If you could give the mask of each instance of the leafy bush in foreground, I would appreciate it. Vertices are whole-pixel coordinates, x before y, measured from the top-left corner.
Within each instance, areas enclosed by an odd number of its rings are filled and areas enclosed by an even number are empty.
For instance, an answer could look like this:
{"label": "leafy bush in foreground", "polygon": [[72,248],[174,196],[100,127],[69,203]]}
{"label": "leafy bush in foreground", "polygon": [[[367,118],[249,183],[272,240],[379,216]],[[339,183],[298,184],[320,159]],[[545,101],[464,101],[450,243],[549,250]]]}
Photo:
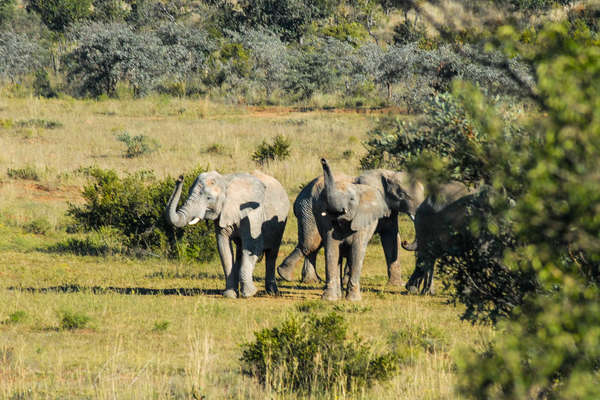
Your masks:
{"label": "leafy bush in foreground", "polygon": [[[84,203],[80,205],[71,204],[67,213],[75,219],[76,226],[87,230],[97,231],[109,227],[115,229],[122,237],[122,246],[131,251],[166,256],[177,256],[202,261],[211,260],[215,254],[214,233],[206,224],[198,224],[181,229],[173,227],[164,217],[165,207],[175,185],[174,179],[170,177],[159,181],[150,171],[141,171],[121,178],[112,170],[104,170],[97,168],[92,168],[87,171],[94,182],[85,186],[83,192]],[[197,175],[204,170],[198,169],[186,175],[183,190],[186,194]],[[106,249],[113,248],[114,244],[108,243]],[[78,243],[70,243],[76,247]],[[106,246],[100,246],[103,250]]]}
{"label": "leafy bush in foreground", "polygon": [[393,352],[374,356],[372,346],[355,336],[349,339],[346,325],[342,316],[332,313],[324,316],[291,317],[280,326],[255,332],[256,342],[244,344],[241,360],[244,372],[256,377],[264,384],[278,391],[297,392],[323,392],[333,394],[353,392],[379,381],[388,379],[398,370],[401,360],[399,355]]}

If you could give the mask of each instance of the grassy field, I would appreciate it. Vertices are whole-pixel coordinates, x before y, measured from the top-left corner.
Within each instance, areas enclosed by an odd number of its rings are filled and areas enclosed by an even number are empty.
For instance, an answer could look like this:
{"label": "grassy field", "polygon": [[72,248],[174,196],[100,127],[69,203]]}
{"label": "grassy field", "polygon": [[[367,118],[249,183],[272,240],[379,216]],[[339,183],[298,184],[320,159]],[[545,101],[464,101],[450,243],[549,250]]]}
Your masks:
{"label": "grassy field", "polygon": [[[204,264],[180,263],[172,260],[79,256],[51,251],[53,245],[70,236],[65,232],[67,204],[81,201],[80,191],[87,178],[79,170],[92,165],[116,170],[121,174],[150,168],[159,176],[176,175],[200,165],[223,172],[248,171],[257,167],[250,157],[259,143],[281,133],[291,140],[290,159],[274,162],[261,168],[282,182],[292,201],[304,183],[321,173],[319,157],[327,157],[335,170],[355,175],[363,149],[362,142],[378,114],[322,111],[305,112],[284,108],[254,108],[218,105],[202,100],[186,100],[158,97],[127,101],[109,100],[103,101],[12,99],[2,96],[0,100],[0,325],[0,398],[98,398],[102,399],[193,398],[296,398],[271,392],[240,371],[241,344],[253,339],[256,330],[274,326],[320,297],[321,286],[281,282],[282,297],[271,298],[260,292],[254,299],[225,300],[219,295],[224,285],[219,260]],[[408,346],[411,361],[391,380],[352,397],[370,399],[454,399],[455,357],[467,348],[479,346],[494,330],[460,321],[461,309],[447,304],[443,295],[432,297],[411,296],[396,288],[385,287],[385,262],[377,239],[368,248],[363,275],[363,301],[358,305],[342,302],[314,309],[315,313],[340,312],[350,324],[351,331],[369,339],[379,350],[390,349],[397,337],[418,336],[431,345]],[[124,158],[125,145],[115,138],[123,132],[151,137],[161,145],[155,153],[135,158]],[[296,220],[290,216],[279,261],[295,246]],[[42,219],[50,226],[45,234],[28,233],[27,224]],[[90,319],[82,329],[66,329],[67,320],[78,317]],[[403,271],[406,277],[413,270],[414,256],[403,253]],[[255,272],[259,288],[263,288],[264,267],[261,263]],[[402,235],[410,239],[411,223],[401,219]],[[28,180],[13,171],[31,171]],[[317,268],[322,274],[324,262],[321,254]]]}

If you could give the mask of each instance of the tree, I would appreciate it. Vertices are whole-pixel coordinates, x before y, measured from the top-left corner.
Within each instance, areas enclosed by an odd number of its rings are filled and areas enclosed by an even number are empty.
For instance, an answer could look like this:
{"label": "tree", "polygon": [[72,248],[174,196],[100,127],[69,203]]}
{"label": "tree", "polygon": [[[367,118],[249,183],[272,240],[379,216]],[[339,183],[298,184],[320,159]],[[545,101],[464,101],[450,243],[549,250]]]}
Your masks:
{"label": "tree", "polygon": [[104,94],[114,96],[117,83],[121,81],[128,81],[133,87],[136,95],[140,95],[151,89],[165,73],[171,69],[173,60],[168,59],[166,49],[155,35],[148,33],[135,33],[128,26],[121,24],[102,24],[95,23],[80,26],[72,32],[77,45],[65,58],[67,69],[67,74],[69,81],[76,84],[83,95],[97,96]]}
{"label": "tree", "polygon": [[0,80],[9,79],[13,82],[25,75],[39,68],[42,64],[43,59],[45,55],[45,51],[39,46],[37,42],[29,40],[26,34],[20,34],[10,31],[0,31]]}
{"label": "tree", "polygon": [[57,32],[64,32],[71,24],[88,18],[92,12],[92,0],[29,0],[27,7],[28,11],[33,11],[40,15],[41,19],[48,28]]}

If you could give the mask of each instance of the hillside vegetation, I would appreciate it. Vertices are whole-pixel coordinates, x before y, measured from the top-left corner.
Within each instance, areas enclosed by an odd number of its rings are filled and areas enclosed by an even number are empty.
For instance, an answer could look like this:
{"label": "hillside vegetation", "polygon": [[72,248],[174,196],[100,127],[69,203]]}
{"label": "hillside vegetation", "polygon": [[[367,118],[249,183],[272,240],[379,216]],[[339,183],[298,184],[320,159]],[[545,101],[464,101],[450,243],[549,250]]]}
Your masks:
{"label": "hillside vegetation", "polygon": [[[592,399],[600,396],[600,238],[598,161],[600,157],[600,3],[594,0],[384,1],[259,1],[59,0],[50,2],[3,0],[0,9],[0,398],[175,398]],[[357,303],[320,301],[321,284],[280,282],[281,296],[269,296],[262,290],[252,299],[225,300],[220,296],[224,285],[211,225],[203,222],[185,230],[172,228],[162,216],[176,177],[184,174],[185,191],[199,172],[215,169],[222,173],[260,169],[280,180],[292,201],[308,181],[322,173],[319,158],[327,157],[334,170],[357,176],[364,169],[381,168],[408,171],[434,193],[440,184],[454,179],[479,191],[467,210],[469,223],[450,235],[452,252],[436,263],[436,295],[420,296],[386,284],[385,262],[377,234],[368,246],[362,278],[363,300]],[[295,247],[297,222],[290,213],[278,262]],[[401,257],[403,280],[425,273],[406,250]],[[411,241],[415,235],[411,220],[399,217],[401,239]],[[263,290],[264,268],[261,263],[254,274]],[[323,276],[324,259],[318,257],[318,272]]]}

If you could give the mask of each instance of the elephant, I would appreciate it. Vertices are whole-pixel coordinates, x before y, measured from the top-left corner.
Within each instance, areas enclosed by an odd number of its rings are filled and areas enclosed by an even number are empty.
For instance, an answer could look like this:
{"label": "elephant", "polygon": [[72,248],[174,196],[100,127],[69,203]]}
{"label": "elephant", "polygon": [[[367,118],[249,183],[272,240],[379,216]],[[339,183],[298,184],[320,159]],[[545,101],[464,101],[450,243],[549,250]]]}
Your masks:
{"label": "elephant", "polygon": [[[194,224],[203,219],[214,221],[218,249],[225,277],[226,285],[223,297],[234,298],[240,293],[242,297],[252,297],[257,291],[252,278],[255,265],[258,259],[265,255],[266,272],[265,285],[268,294],[277,294],[278,290],[275,278],[276,260],[287,220],[290,205],[288,196],[281,184],[274,178],[257,171],[250,173],[235,173],[222,175],[215,171],[201,173],[196,179],[190,189],[188,198],[181,207],[177,209],[183,185],[183,176],[179,177],[166,209],[167,220],[174,226],[181,227]],[[236,245],[235,258],[232,244]]]}
{"label": "elephant", "polygon": [[319,197],[313,204],[313,209],[316,213],[316,221],[319,233],[324,240],[326,264],[326,286],[322,296],[324,300],[339,300],[342,294],[341,269],[340,259],[346,256],[349,267],[349,276],[346,293],[346,299],[353,301],[361,300],[360,285],[360,276],[367,245],[377,226],[379,219],[390,215],[390,211],[385,201],[383,193],[376,188],[369,185],[362,184],[346,179],[335,178],[328,163],[325,159],[321,159],[324,176],[324,185]]}
{"label": "elephant", "polygon": [[480,200],[481,189],[470,188],[459,182],[450,182],[439,187],[433,191],[417,209],[415,217],[415,231],[416,237],[413,243],[402,242],[402,246],[405,250],[416,251],[416,263],[415,268],[406,285],[406,289],[411,293],[416,293],[420,285],[423,284],[421,294],[434,294],[433,285],[434,266],[437,259],[446,256],[459,256],[463,250],[461,243],[471,242],[469,234],[472,212],[476,207]]}
{"label": "elephant", "polygon": [[[418,181],[413,179],[409,174],[382,169],[366,171],[357,178],[344,177],[346,183],[366,184],[378,189],[384,196],[385,201],[390,211],[390,215],[380,218],[376,230],[380,235],[387,266],[388,284],[397,286],[401,285],[400,268],[398,257],[399,242],[397,217],[399,213],[406,213],[413,219],[417,208],[425,197],[424,186]],[[304,264],[302,270],[302,282],[318,282],[320,278],[316,272],[316,258],[318,251],[323,245],[323,241],[317,226],[315,211],[312,206],[318,202],[324,187],[324,179],[321,175],[307,184],[298,195],[293,206],[293,210],[298,222],[298,243],[294,250],[287,256],[278,268],[278,273],[281,278],[288,281],[292,280],[294,268],[300,259],[304,256]],[[337,174],[335,179],[342,179]]]}

